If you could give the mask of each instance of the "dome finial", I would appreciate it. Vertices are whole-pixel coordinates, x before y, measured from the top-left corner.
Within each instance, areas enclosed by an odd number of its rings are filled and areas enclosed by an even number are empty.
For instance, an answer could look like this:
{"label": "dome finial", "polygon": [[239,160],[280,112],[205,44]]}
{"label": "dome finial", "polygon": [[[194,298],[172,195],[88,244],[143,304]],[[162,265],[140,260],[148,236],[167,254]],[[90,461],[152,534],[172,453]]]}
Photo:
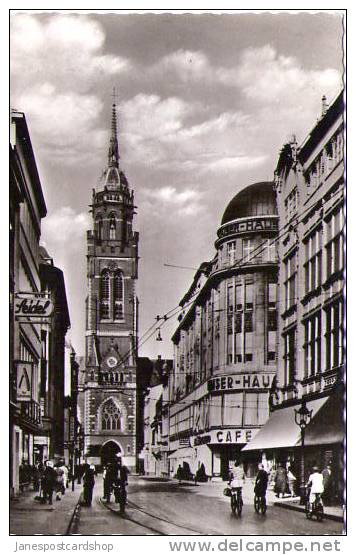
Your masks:
{"label": "dome finial", "polygon": [[117,134],[117,122],[116,107],[116,103],[117,95],[115,87],[113,87],[113,91],[112,96],[113,100],[112,109],[111,134],[108,156],[108,163],[109,167],[114,167],[119,168],[119,152]]}

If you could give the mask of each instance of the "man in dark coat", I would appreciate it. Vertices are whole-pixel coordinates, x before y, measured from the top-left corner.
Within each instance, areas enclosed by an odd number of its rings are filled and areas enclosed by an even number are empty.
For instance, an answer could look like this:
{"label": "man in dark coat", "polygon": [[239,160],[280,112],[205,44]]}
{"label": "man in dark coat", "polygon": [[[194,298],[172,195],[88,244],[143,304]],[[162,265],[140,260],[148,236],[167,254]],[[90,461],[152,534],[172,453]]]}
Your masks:
{"label": "man in dark coat", "polygon": [[43,492],[43,501],[45,504],[48,499],[50,505],[54,504],[53,503],[53,493],[56,488],[57,480],[57,474],[54,468],[53,461],[47,461],[43,476],[42,482]]}
{"label": "man in dark coat", "polygon": [[260,463],[258,466],[259,469],[256,477],[254,491],[256,495],[256,496],[261,497],[265,499],[268,483],[268,473],[264,470],[264,466]]}
{"label": "man in dark coat", "polygon": [[95,466],[93,465],[89,465],[83,475],[83,491],[84,505],[89,506],[91,506],[92,502],[93,490],[95,483]]}

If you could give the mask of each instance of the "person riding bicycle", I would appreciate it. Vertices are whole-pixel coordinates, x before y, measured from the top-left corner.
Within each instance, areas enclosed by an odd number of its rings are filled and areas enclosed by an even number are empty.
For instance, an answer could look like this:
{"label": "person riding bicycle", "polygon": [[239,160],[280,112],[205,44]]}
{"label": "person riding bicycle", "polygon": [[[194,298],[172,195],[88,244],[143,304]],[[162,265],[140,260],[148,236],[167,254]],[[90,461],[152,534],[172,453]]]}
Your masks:
{"label": "person riding bicycle", "polygon": [[312,506],[316,499],[316,495],[319,494],[320,504],[323,505],[322,498],[321,496],[324,491],[323,480],[323,476],[318,467],[314,466],[312,470],[312,474],[310,475],[307,483],[307,487],[310,487],[309,500],[310,505]]}
{"label": "person riding bicycle", "polygon": [[244,470],[242,464],[241,464],[236,460],[233,468],[230,472],[230,477],[229,484],[233,491],[233,489],[235,489],[239,488],[242,493],[242,488],[244,484],[245,479],[245,475]]}
{"label": "person riding bicycle", "polygon": [[120,485],[124,502],[126,505],[127,496],[126,487],[128,484],[128,474],[129,472],[126,466],[123,465],[121,456],[117,453],[116,458],[113,464],[112,473],[113,471],[112,485],[116,484]]}
{"label": "person riding bicycle", "polygon": [[258,467],[258,471],[255,482],[254,492],[256,496],[262,498],[265,504],[266,504],[266,499],[265,499],[268,483],[268,474],[264,469],[263,463],[259,463]]}

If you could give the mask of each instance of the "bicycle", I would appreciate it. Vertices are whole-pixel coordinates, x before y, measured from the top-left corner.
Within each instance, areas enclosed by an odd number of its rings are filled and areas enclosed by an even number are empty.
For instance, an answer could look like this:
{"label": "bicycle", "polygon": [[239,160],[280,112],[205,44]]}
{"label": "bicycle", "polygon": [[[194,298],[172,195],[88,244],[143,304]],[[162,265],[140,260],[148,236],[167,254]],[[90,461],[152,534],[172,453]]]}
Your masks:
{"label": "bicycle", "polygon": [[242,487],[238,487],[234,488],[231,488],[231,509],[234,515],[237,511],[238,516],[241,516],[243,504],[242,495]]}
{"label": "bicycle", "polygon": [[263,515],[266,513],[267,507],[265,495],[259,495],[255,494],[254,501],[254,506],[256,513],[260,513]]}
{"label": "bicycle", "polygon": [[324,516],[324,509],[321,498],[321,494],[320,493],[316,493],[315,495],[315,499],[313,503],[310,503],[309,498],[309,494],[306,501],[306,505],[305,509],[306,513],[306,518],[310,520],[311,520],[313,516],[316,516],[317,521],[321,522],[323,520]]}

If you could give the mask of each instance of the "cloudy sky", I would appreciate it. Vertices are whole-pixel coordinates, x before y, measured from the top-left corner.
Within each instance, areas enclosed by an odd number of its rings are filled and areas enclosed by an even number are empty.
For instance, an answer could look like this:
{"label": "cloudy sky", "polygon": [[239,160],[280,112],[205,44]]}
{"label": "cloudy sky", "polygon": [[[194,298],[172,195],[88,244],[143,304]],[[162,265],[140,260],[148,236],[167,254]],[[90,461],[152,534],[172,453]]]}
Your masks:
{"label": "cloudy sky", "polygon": [[[162,315],[177,305],[191,282],[195,270],[170,268],[166,264],[196,268],[214,255],[213,242],[226,204],[243,187],[256,181],[272,179],[279,150],[292,134],[301,142],[320,114],[322,94],[331,100],[342,87],[342,16],[338,12],[314,14],[178,14],[44,13],[12,13],[10,37],[11,71],[11,105],[26,114],[48,210],[43,226],[42,240],[57,265],[64,270],[72,325],[69,335],[77,354],[84,354],[84,305],[86,285],[86,231],[91,225],[88,209],[92,190],[105,166],[109,137],[112,87],[116,86],[119,96],[119,136],[121,164],[135,193],[137,209],[136,228],[140,233],[139,295],[140,299],[140,335],[144,334],[158,314]],[[170,337],[178,321],[171,319],[162,329],[163,343],[157,343],[154,338],[142,343],[140,354],[144,356],[172,356]]]}

